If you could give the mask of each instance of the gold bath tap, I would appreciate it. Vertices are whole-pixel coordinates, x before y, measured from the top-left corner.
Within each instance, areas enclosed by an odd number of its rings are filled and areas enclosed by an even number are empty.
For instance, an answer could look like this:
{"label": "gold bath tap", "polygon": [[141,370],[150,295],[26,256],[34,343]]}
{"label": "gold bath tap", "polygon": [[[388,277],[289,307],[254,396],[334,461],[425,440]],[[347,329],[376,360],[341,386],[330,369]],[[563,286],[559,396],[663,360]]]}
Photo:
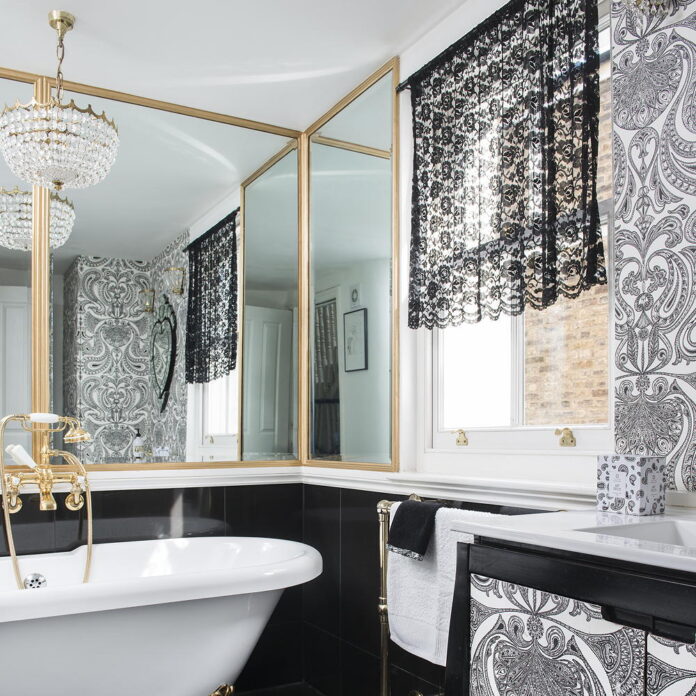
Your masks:
{"label": "gold bath tap", "polygon": [[[55,485],[67,485],[69,489],[65,501],[66,509],[77,512],[87,505],[87,551],[83,581],[87,582],[90,574],[93,540],[91,494],[86,469],[75,455],[67,451],[51,449],[46,443],[41,449],[38,464],[21,445],[10,445],[4,450],[4,434],[8,422],[18,422],[25,431],[42,434],[47,442],[49,433],[64,432],[63,440],[68,443],[85,442],[91,438],[75,418],[64,417],[53,414],[8,415],[0,420],[0,492],[3,504],[4,527],[8,548],[12,557],[15,576],[19,589],[24,587],[19,569],[14,543],[10,515],[17,513],[22,509],[21,491],[24,486],[37,486],[39,493],[39,506],[41,511],[55,511],[57,507],[54,491]],[[17,467],[14,471],[8,471],[4,459],[4,451],[8,453]],[[58,458],[64,461],[60,464],[53,464],[52,460]]]}
{"label": "gold bath tap", "polygon": [[[84,505],[84,494],[86,478],[86,472],[80,461],[70,452],[44,447],[41,452],[40,463],[36,463],[21,445],[9,445],[6,450],[18,466],[27,467],[31,470],[17,473],[4,473],[3,480],[8,499],[8,510],[12,515],[22,509],[20,493],[23,486],[36,485],[39,491],[40,501],[39,506],[41,511],[54,511],[58,508],[53,492],[56,484],[67,484],[71,487],[66,500],[66,507],[73,511],[79,511]],[[65,465],[55,466],[50,463],[53,458],[62,458],[70,468],[66,470]]]}

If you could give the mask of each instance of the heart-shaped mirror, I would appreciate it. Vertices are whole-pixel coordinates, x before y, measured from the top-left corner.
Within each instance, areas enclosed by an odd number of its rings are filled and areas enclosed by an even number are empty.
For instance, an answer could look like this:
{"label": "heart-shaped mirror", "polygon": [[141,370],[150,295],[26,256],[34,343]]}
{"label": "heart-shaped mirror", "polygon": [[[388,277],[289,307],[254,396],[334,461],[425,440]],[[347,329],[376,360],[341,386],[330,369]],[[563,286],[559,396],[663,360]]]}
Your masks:
{"label": "heart-shaped mirror", "polygon": [[160,405],[160,413],[166,408],[173,376],[176,357],[176,317],[173,309],[166,296],[163,296],[162,302],[157,311],[155,321],[152,328],[150,357],[152,378],[156,396]]}

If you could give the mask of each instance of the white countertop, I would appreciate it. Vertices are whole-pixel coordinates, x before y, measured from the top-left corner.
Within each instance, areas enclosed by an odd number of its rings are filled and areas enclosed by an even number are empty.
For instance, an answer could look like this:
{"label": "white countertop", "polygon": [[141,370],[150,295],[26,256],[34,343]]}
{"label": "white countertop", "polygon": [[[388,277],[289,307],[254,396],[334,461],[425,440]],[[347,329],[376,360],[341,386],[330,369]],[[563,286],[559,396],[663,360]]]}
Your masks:
{"label": "white countertop", "polygon": [[[452,524],[454,530],[475,535],[615,559],[696,573],[696,513],[690,510],[670,508],[664,515],[638,517],[597,511],[597,510],[557,512],[515,516],[496,515],[465,518]],[[670,528],[683,527],[686,536],[694,535],[688,542],[690,546],[610,535],[612,527],[630,525],[653,525],[666,522]],[[602,526],[602,531],[579,531]],[[656,528],[640,530],[648,536]]]}

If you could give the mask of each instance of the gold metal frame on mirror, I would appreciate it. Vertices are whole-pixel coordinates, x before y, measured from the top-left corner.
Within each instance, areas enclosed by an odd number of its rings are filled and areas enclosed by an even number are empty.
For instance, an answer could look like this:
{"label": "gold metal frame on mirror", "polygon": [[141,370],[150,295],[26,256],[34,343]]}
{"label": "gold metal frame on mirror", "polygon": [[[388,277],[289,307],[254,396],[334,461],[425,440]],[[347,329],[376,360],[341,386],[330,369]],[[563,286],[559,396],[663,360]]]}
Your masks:
{"label": "gold metal frame on mirror", "polygon": [[[166,470],[262,467],[288,467],[301,465],[372,470],[397,470],[399,461],[399,220],[399,100],[395,89],[399,83],[399,60],[396,56],[376,71],[303,132],[270,124],[69,81],[64,82],[64,89],[85,95],[108,99],[287,137],[291,142],[241,184],[242,224],[240,255],[244,257],[243,201],[245,187],[293,149],[298,150],[298,323],[299,337],[298,366],[298,456],[297,460],[241,461],[241,430],[237,460],[209,462],[112,463],[89,465],[92,471]],[[392,401],[391,424],[391,464],[378,464],[359,462],[330,462],[310,459],[309,439],[310,409],[309,389],[311,373],[309,347],[309,194],[309,140],[322,125],[344,109],[366,90],[390,72],[392,76],[392,153],[369,148],[369,154],[392,159],[392,310],[391,381]],[[31,393],[32,411],[45,412],[50,410],[50,297],[49,190],[34,186],[33,193],[34,209],[31,270],[32,342],[32,378]],[[48,100],[55,78],[0,67],[0,78],[32,84],[36,100]],[[33,433],[33,452],[36,457],[47,442],[48,433]],[[353,144],[337,141],[329,144],[356,150]],[[240,377],[239,397],[241,406],[242,381]],[[243,324],[238,335],[243,341]],[[316,141],[321,143],[321,136],[315,135]],[[241,359],[238,368],[242,374]]]}
{"label": "gold metal frame on mirror", "polygon": [[[33,225],[31,271],[32,341],[32,375],[31,396],[32,410],[38,412],[50,411],[50,300],[49,189],[34,186],[33,191]],[[295,146],[301,134],[299,131],[270,124],[185,106],[74,82],[64,81],[64,89],[73,92],[202,119],[290,138]],[[237,453],[237,458],[229,461],[201,462],[168,462],[91,464],[89,470],[100,471],[210,469],[248,467],[299,466],[299,460],[241,462]],[[38,101],[45,101],[50,97],[51,89],[55,84],[55,78],[0,67],[0,78],[33,85],[33,96]],[[48,433],[33,432],[32,447],[34,456],[38,456],[48,439]]]}
{"label": "gold metal frame on mirror", "polygon": [[[397,471],[399,467],[399,307],[399,144],[399,96],[396,90],[399,83],[399,57],[394,57],[377,70],[310,126],[303,135],[304,156],[302,170],[301,201],[305,206],[301,219],[301,236],[303,248],[301,277],[303,281],[300,310],[300,316],[305,319],[300,329],[300,351],[302,356],[300,376],[301,396],[300,425],[303,430],[300,440],[304,443],[301,459],[306,466],[385,471]],[[391,462],[387,464],[349,461],[335,461],[312,459],[310,453],[311,431],[310,403],[311,361],[309,319],[311,306],[310,289],[310,219],[309,215],[310,187],[310,159],[309,146],[312,142],[379,157],[392,159],[392,253],[391,306]],[[391,74],[392,94],[392,148],[390,152],[322,136],[317,133],[325,124],[351,104],[366,91],[384,77]]]}
{"label": "gold metal frame on mirror", "polygon": [[[245,206],[246,190],[250,185],[293,151],[298,150],[298,261],[301,257],[300,222],[301,215],[300,210],[301,201],[300,186],[301,177],[300,154],[300,140],[296,139],[290,142],[265,162],[254,172],[241,183],[240,198],[241,240],[238,267],[242,269],[242,279],[246,278],[246,264],[245,241],[246,229]],[[243,461],[243,421],[244,373],[243,369],[244,349],[238,351],[237,363],[238,379],[238,459]],[[244,333],[245,282],[240,283],[238,303],[238,345],[244,346]],[[297,426],[298,437],[298,455],[297,460],[278,460],[278,466],[287,465],[288,461],[300,464],[301,458],[299,445],[301,437],[300,432],[301,417]],[[298,299],[301,295],[301,268],[298,262]],[[298,349],[298,379],[300,372],[300,349]],[[301,321],[301,313],[298,301],[298,326]],[[251,464],[255,464],[254,460],[249,460]]]}

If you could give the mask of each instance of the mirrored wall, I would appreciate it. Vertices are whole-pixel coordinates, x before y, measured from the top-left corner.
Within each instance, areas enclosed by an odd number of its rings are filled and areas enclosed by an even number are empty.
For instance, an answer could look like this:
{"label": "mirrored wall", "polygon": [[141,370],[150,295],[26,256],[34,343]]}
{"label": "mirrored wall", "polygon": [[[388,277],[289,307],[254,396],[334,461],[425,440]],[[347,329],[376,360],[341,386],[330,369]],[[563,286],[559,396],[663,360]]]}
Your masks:
{"label": "mirrored wall", "polygon": [[[79,418],[93,440],[78,447],[84,464],[161,463],[196,461],[234,461],[240,459],[239,404],[241,346],[207,344],[211,352],[234,349],[238,360],[229,371],[193,382],[187,381],[187,334],[191,334],[189,244],[204,236],[220,234],[225,221],[233,220],[237,245],[241,245],[240,195],[241,182],[288,143],[289,138],[218,122],[98,97],[67,93],[65,99],[91,103],[97,113],[105,112],[116,122],[121,140],[115,166],[101,183],[88,189],[65,191],[75,211],[75,223],[68,240],[52,252],[52,410]],[[293,238],[289,250],[296,254],[297,214],[285,226]],[[236,302],[245,281],[238,254],[236,260]],[[288,293],[296,295],[296,263],[291,276],[284,275]],[[297,177],[285,182],[296,206]],[[239,326],[228,326],[229,341],[240,342]],[[221,260],[202,272],[214,275],[227,263]],[[297,378],[290,360],[285,364],[289,380]],[[202,301],[220,302],[216,293]],[[226,273],[225,282],[232,283],[233,273]],[[283,451],[290,457],[293,451],[287,444]],[[236,321],[242,306],[238,304],[234,311]]]}
{"label": "mirrored wall", "polygon": [[[32,203],[24,204],[29,243],[19,250],[0,243],[1,413],[49,410],[78,418],[93,439],[74,445],[84,464],[110,469],[171,468],[287,463],[390,469],[397,467],[397,306],[393,289],[398,281],[394,253],[397,246],[395,133],[398,126],[396,91],[398,62],[394,58],[305,133],[92,88],[67,83],[64,99],[109,115],[118,128],[120,143],[114,166],[98,185],[54,193],[50,221],[34,214],[34,223],[49,240],[31,253]],[[0,102],[31,101],[34,84],[0,79]],[[230,239],[223,258],[210,252],[204,265],[194,255],[224,230]],[[34,293],[36,307],[32,313],[30,277],[50,285],[49,319],[45,319],[44,291]],[[27,189],[0,160],[0,187]],[[187,343],[215,369],[192,367]],[[213,308],[227,308],[222,324]],[[195,308],[201,305],[208,309],[205,322]],[[13,434],[29,449],[27,434]],[[208,328],[205,341],[199,335],[202,324]],[[48,274],[44,260],[50,244]]]}
{"label": "mirrored wall", "polygon": [[243,190],[244,232],[244,287],[242,459],[260,461],[297,460],[298,446],[298,380],[297,376],[298,352],[298,160],[296,147],[283,150],[245,184]]}
{"label": "mirrored wall", "polygon": [[310,315],[311,387],[310,458],[321,462],[391,464],[393,441],[393,377],[395,309],[392,292],[394,256],[394,159],[392,155],[394,125],[394,74],[390,70],[310,134]]}

